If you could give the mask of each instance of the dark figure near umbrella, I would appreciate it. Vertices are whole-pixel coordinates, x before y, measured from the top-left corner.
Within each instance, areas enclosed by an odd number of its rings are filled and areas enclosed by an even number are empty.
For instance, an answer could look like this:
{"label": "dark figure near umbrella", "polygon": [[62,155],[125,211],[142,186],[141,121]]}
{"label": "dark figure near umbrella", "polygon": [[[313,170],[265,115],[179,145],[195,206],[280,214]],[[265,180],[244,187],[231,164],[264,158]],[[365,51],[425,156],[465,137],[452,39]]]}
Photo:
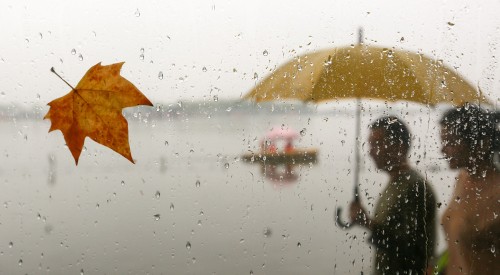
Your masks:
{"label": "dark figure near umbrella", "polygon": [[499,136],[495,114],[486,111],[474,105],[466,105],[460,108],[450,110],[442,117],[441,126],[442,152],[449,163],[450,168],[459,170],[453,195],[441,220],[444,229],[448,247],[449,258],[445,274],[458,274],[465,275],[478,274],[482,275],[493,274],[500,274],[500,259],[499,255],[500,245],[500,172],[494,164],[494,153],[500,149]]}
{"label": "dark figure near umbrella", "polygon": [[371,236],[370,240],[376,251],[373,274],[424,274],[428,263],[434,255],[435,237],[435,227],[436,205],[434,192],[425,179],[408,164],[408,154],[410,146],[410,134],[408,129],[402,121],[396,117],[382,117],[371,124],[369,137],[370,155],[373,159],[377,168],[389,174],[389,181],[382,192],[375,207],[374,214],[371,218],[359,200],[353,201],[350,206],[350,215],[352,223],[362,226],[371,231]]}

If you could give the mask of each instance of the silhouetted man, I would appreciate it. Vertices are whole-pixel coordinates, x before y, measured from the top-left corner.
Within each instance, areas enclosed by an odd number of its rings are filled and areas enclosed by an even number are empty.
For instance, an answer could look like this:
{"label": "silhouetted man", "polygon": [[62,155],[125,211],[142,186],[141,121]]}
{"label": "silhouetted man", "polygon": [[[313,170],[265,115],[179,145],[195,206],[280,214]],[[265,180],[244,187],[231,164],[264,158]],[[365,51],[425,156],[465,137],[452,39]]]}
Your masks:
{"label": "silhouetted man", "polygon": [[435,240],[435,218],[436,214],[434,193],[424,178],[408,164],[408,154],[410,146],[410,132],[403,122],[396,117],[382,117],[371,124],[369,137],[370,155],[374,161],[377,168],[387,173],[390,177],[389,181],[381,193],[374,210],[374,215],[370,217],[359,200],[353,201],[350,206],[350,216],[353,224],[361,225],[371,231],[370,242],[375,246],[376,250],[373,274],[424,274],[430,258],[433,256]]}

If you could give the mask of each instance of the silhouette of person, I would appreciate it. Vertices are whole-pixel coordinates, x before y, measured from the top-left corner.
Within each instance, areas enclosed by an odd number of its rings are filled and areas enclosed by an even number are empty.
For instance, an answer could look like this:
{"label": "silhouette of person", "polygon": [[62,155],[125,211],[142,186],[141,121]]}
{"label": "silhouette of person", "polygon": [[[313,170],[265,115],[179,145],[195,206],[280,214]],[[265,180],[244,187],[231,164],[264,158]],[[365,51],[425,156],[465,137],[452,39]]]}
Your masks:
{"label": "silhouette of person", "polygon": [[352,224],[363,226],[371,232],[370,242],[375,248],[375,254],[373,274],[424,274],[429,260],[433,257],[435,240],[435,219],[436,213],[434,193],[427,180],[411,167],[408,162],[408,154],[410,147],[410,132],[404,123],[396,117],[389,116],[378,119],[370,125],[369,142],[370,149],[369,153],[374,161],[377,168],[389,175],[389,181],[380,195],[374,209],[374,214],[370,217],[358,198],[350,204],[350,216]]}
{"label": "silhouette of person", "polygon": [[500,261],[499,257],[500,239],[500,173],[494,163],[494,153],[499,150],[499,134],[496,125],[495,114],[484,110],[478,106],[466,104],[463,107],[452,109],[445,113],[441,120],[442,152],[449,164],[450,168],[459,170],[453,195],[441,220],[448,247],[448,261],[445,274],[500,274]]}

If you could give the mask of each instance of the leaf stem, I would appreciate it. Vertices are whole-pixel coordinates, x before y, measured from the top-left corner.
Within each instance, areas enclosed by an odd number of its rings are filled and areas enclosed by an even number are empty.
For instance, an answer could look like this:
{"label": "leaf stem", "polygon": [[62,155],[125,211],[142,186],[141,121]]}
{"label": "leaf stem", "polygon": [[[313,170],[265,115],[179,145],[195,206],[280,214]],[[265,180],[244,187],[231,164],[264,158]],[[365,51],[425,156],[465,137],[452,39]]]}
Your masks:
{"label": "leaf stem", "polygon": [[54,73],[56,75],[64,82],[70,87],[71,87],[72,90],[77,90],[65,80],[54,70],[54,67],[51,67],[50,71]]}

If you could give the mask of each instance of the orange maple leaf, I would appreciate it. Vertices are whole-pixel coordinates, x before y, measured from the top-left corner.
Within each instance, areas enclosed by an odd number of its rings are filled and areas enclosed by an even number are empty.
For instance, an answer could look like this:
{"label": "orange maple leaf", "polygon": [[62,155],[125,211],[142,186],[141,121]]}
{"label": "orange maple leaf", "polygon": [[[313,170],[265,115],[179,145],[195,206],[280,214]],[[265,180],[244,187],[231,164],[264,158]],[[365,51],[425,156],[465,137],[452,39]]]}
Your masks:
{"label": "orange maple leaf", "polygon": [[[99,63],[90,68],[80,81],[77,86],[73,87],[63,79],[72,89],[69,93],[48,103],[50,108],[44,119],[51,119],[51,126],[49,131],[58,130],[62,132],[67,145],[74,158],[76,166],[84,144],[85,137],[89,137],[95,141],[115,151],[134,163],[131,155],[128,134],[128,124],[122,113],[123,108],[141,105],[154,106],[133,84],[119,74],[124,62],[103,66]],[[51,71],[60,77],[52,67]]]}

